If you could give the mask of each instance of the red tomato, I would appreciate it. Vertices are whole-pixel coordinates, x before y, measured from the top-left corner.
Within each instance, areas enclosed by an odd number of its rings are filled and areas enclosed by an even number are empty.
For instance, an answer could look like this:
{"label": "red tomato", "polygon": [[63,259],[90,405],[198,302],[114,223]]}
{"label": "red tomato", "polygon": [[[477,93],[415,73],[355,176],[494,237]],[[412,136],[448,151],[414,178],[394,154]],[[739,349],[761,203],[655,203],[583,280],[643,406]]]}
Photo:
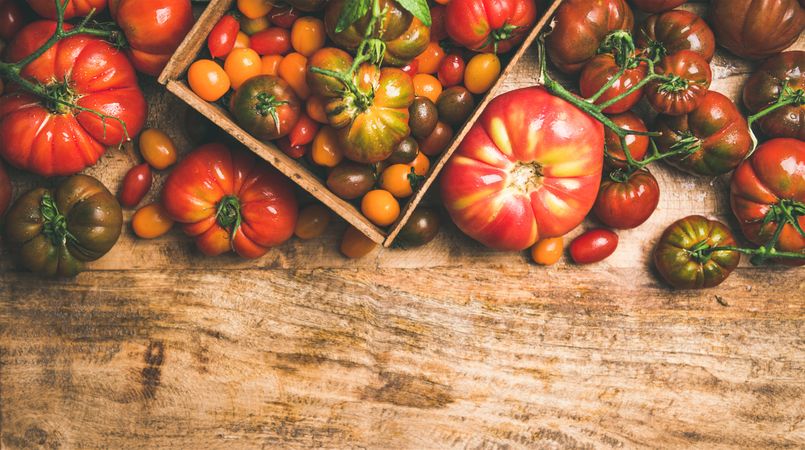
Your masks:
{"label": "red tomato", "polygon": [[0,162],[0,218],[2,218],[11,202],[13,189],[10,179],[2,162]]}
{"label": "red tomato", "polygon": [[311,152],[311,144],[292,146],[290,143],[288,136],[284,137],[279,139],[275,142],[278,148],[291,158],[297,159],[302,157]]}
{"label": "red tomato", "polygon": [[653,56],[660,49],[659,55],[671,54],[683,50],[692,50],[698,52],[708,61],[712,59],[715,49],[715,38],[712,31],[704,20],[697,14],[683,10],[672,10],[665,13],[649,16],[642,24],[639,31],[635,32],[635,43],[638,48],[649,49]]}
{"label": "red tomato", "polygon": [[239,21],[229,14],[225,14],[216,24],[211,31],[207,39],[208,48],[212,57],[215,58],[225,57],[233,50],[240,27]]}
{"label": "red tomato", "polygon": [[[619,136],[607,127],[605,130],[605,148],[610,157],[605,160],[606,166],[613,168],[619,167],[626,168],[626,156],[623,150]],[[621,114],[613,115],[609,117],[615,124],[622,128],[632,131],[637,131],[646,132],[647,128],[642,119],[635,113],[630,111]],[[628,148],[634,160],[639,161],[643,159],[647,152],[649,144],[649,140],[648,136],[640,135],[627,135],[626,142]]]}
{"label": "red tomato", "polygon": [[[614,56],[610,54],[599,54],[590,60],[583,68],[580,79],[580,92],[583,97],[590,97],[617,75],[620,69]],[[647,76],[647,65],[642,63],[628,69],[597,99],[596,104],[601,104],[617,97],[631,89]],[[622,113],[631,109],[639,102],[643,95],[643,90],[639,89],[627,97],[604,109],[603,113],[612,114]]]}
{"label": "red tomato", "polygon": [[603,224],[609,227],[617,229],[629,229],[637,227],[646,221],[657,208],[659,201],[659,186],[654,176],[646,170],[638,170],[623,180],[619,179],[615,180],[610,176],[606,176],[602,182],[593,210],[594,213]]}
{"label": "red tomato", "polygon": [[[75,17],[81,17],[85,16],[94,9],[97,12],[103,11],[107,5],[107,0],[68,0],[64,15],[65,21]],[[45,18],[54,20],[58,17],[54,0],[27,0],[28,3],[37,14]],[[20,0],[8,0],[12,3]]]}
{"label": "red tomato", "polygon": [[671,10],[683,4],[688,0],[631,0],[635,7],[643,11],[651,13],[656,13]]}
{"label": "red tomato", "polygon": [[131,208],[136,206],[150,190],[152,183],[152,172],[147,162],[133,167],[126,173],[122,182],[120,191],[118,196],[120,201],[121,206]]}
{"label": "red tomato", "polygon": [[289,143],[292,147],[308,145],[312,142],[319,129],[319,124],[308,116],[304,111],[300,115],[298,120],[295,125],[291,130],[288,136],[289,138]]}
{"label": "red tomato", "polygon": [[154,76],[158,76],[174,52],[178,47],[195,22],[192,12],[192,7],[189,0],[109,0],[110,13],[125,35],[129,47],[127,52],[136,69],[143,73]]}
{"label": "red tomato", "polygon": [[434,42],[440,42],[448,38],[445,22],[446,7],[442,5],[433,5],[431,8],[431,22],[430,39]]}
{"label": "red tomato", "polygon": [[464,81],[465,61],[459,54],[448,54],[441,62],[438,71],[438,78],[443,87],[449,87],[460,84]]}
{"label": "red tomato", "polygon": [[[11,41],[14,37],[23,27],[27,20],[25,12],[18,2],[18,0],[0,0],[0,39],[7,41]],[[50,2],[51,6],[54,6],[54,2]]]}
{"label": "red tomato", "polygon": [[762,59],[777,54],[795,43],[805,29],[805,1],[801,0],[711,0],[709,3],[708,20],[720,45],[737,55],[746,59]]}
{"label": "red tomato", "polygon": [[535,0],[451,0],[446,7],[445,18],[445,26],[448,34],[453,41],[471,50],[482,52],[506,52],[522,41],[531,29],[536,21],[537,13],[537,5]]}
{"label": "red tomato", "polygon": [[[54,111],[36,97],[22,92],[6,94],[0,100],[0,154],[14,166],[46,176],[73,174],[95,163],[107,147],[121,144],[127,138],[120,121],[125,123],[129,138],[136,136],[143,127],[146,113],[146,102],[138,85],[135,72],[125,55],[101,39],[84,36],[75,36],[60,41],[22,70],[22,76],[77,97],[77,105],[106,113],[121,120],[109,119],[103,120],[89,112],[76,112],[64,107]],[[19,61],[40,47],[55,32],[56,22],[40,21],[24,27],[7,50],[8,61]]]}
{"label": "red tomato", "polygon": [[291,51],[291,44],[290,33],[287,29],[276,27],[272,27],[252,35],[250,41],[250,47],[261,55],[285,55]]}
{"label": "red tomato", "polygon": [[162,194],[162,202],[168,215],[175,221],[183,224],[184,231],[195,238],[199,250],[208,255],[216,255],[232,250],[246,258],[256,258],[266,253],[270,247],[280,244],[293,235],[298,213],[297,203],[290,182],[274,169],[245,152],[234,152],[220,144],[209,144],[198,148],[185,157],[174,169],[166,180]]}
{"label": "red tomato", "polygon": [[273,7],[268,17],[272,25],[290,30],[293,24],[301,15],[299,10],[287,5]]}
{"label": "red tomato", "polygon": [[[550,94],[542,87],[530,87],[509,92],[493,99],[445,166],[440,182],[443,202],[452,219],[464,233],[490,247],[505,250],[524,250],[541,238],[561,236],[579,225],[593,206],[601,179],[603,160],[604,132],[601,124],[569,103]],[[573,148],[572,153],[563,149]]]}
{"label": "red tomato", "polygon": [[600,228],[587,231],[573,240],[569,247],[571,257],[576,264],[589,264],[601,261],[613,254],[617,247],[618,243],[618,235],[610,230]]}
{"label": "red tomato", "polygon": [[[785,216],[785,210],[794,211],[793,215],[801,228],[805,229],[805,159],[805,142],[796,139],[786,138],[779,138],[765,142],[757,148],[750,158],[744,161],[735,171],[732,179],[730,196],[732,209],[746,238],[758,245],[764,245],[770,241],[779,224]],[[775,248],[781,251],[796,252],[805,251],[805,238],[789,223],[784,225],[777,244]],[[805,259],[785,262],[800,265],[805,264]]]}
{"label": "red tomato", "polygon": [[648,102],[659,113],[671,115],[679,115],[686,114],[694,110],[701,102],[707,93],[711,82],[712,74],[709,64],[700,53],[689,50],[683,50],[664,57],[657,67],[657,73],[674,77],[674,81],[666,82],[651,82],[646,86],[645,91]]}
{"label": "red tomato", "polygon": [[413,59],[407,64],[401,67],[400,69],[407,74],[412,77],[418,74],[419,65],[419,61],[417,59]]}

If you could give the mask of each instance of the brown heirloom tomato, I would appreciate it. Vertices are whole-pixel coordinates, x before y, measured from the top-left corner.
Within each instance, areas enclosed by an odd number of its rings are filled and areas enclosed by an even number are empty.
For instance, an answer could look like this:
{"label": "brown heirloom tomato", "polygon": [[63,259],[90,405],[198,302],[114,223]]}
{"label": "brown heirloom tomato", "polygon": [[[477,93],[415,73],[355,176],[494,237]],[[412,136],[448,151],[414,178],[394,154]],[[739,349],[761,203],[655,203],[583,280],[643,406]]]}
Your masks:
{"label": "brown heirloom tomato", "polygon": [[631,0],[635,7],[643,11],[651,13],[656,13],[670,10],[685,3],[688,0]]}
{"label": "brown heirloom tomato", "polygon": [[[752,75],[744,86],[743,95],[744,103],[751,113],[756,113],[776,102],[782,92],[785,83],[790,90],[805,90],[805,51],[792,51],[782,53],[769,59]],[[805,105],[792,104],[781,108],[759,119],[760,128],[767,137],[787,137],[805,140]]]}
{"label": "brown heirloom tomato", "polygon": [[258,75],[245,81],[232,98],[230,109],[238,124],[257,138],[263,140],[273,140],[287,135],[293,128],[299,119],[301,112],[301,106],[299,100],[290,86],[279,77],[270,75]]}
{"label": "brown heirloom tomato", "polygon": [[523,40],[533,26],[536,21],[538,6],[536,0],[451,0],[446,6],[445,23],[447,32],[453,41],[471,50],[479,52],[488,52],[505,53]]}
{"label": "brown heirloom tomato", "polygon": [[[768,141],[758,147],[751,157],[740,165],[733,174],[730,197],[732,209],[745,236],[754,244],[763,245],[771,240],[780,222],[784,221],[788,214],[795,218],[801,229],[805,229],[805,159],[805,142],[795,139],[781,138]],[[776,246],[777,250],[791,252],[805,252],[805,239],[791,223],[786,223],[783,227]],[[805,264],[805,254],[802,260],[794,260],[797,265]],[[785,262],[792,263],[791,259]]]}
{"label": "brown heirloom tomato", "polygon": [[711,0],[708,18],[717,38],[717,43],[739,56],[751,59],[761,59],[780,52],[795,42],[805,26],[805,11],[802,0]]}
{"label": "brown heirloom tomato", "polygon": [[708,91],[698,108],[686,115],[676,116],[659,115],[654,128],[662,134],[656,140],[660,152],[668,152],[681,147],[689,148],[693,153],[666,158],[670,163],[687,172],[705,176],[714,176],[726,173],[736,168],[752,147],[752,141],[746,121],[732,101],[718,92]]}
{"label": "brown heirloom tomato", "polygon": [[418,207],[411,215],[405,225],[400,231],[395,241],[395,245],[404,248],[418,247],[426,244],[430,242],[438,235],[441,223],[440,215],[435,209],[424,207]]}
{"label": "brown heirloom tomato", "polygon": [[[606,126],[605,131],[605,145],[606,151],[609,157],[605,159],[605,166],[608,168],[626,168],[626,157],[619,136]],[[632,131],[646,132],[647,128],[644,122],[638,115],[630,111],[621,114],[613,115],[609,117],[617,126]],[[626,136],[626,143],[631,155],[635,161],[639,161],[643,159],[647,152],[649,144],[649,140],[648,136],[631,134]]]}
{"label": "brown heirloom tomato", "polygon": [[682,50],[676,53],[665,56],[657,67],[657,73],[673,77],[669,82],[652,81],[645,88],[647,100],[656,111],[662,114],[679,115],[691,112],[698,106],[708,91],[712,78],[712,74],[709,64],[700,54],[689,50]]}
{"label": "brown heirloom tomato", "polygon": [[123,221],[122,210],[117,200],[100,181],[86,175],[75,175],[65,180],[55,189],[37,188],[21,196],[10,209],[6,218],[5,231],[6,241],[11,251],[26,269],[48,276],[71,277],[82,271],[84,262],[97,260],[108,252],[116,243],[120,235]]}
{"label": "brown heirloom tomato", "polygon": [[[617,75],[620,69],[615,57],[610,53],[600,54],[589,60],[582,70],[580,78],[580,91],[583,97],[590,97]],[[645,63],[640,63],[626,69],[624,73],[596,100],[595,104],[601,104],[617,97],[631,89],[647,76],[647,67]],[[636,105],[643,96],[643,89],[638,89],[627,97],[604,109],[603,112],[609,114],[616,114],[626,112]]]}
{"label": "brown heirloom tomato", "polygon": [[605,37],[613,31],[618,30],[625,30],[631,32],[634,24],[633,14],[625,0],[600,0],[592,2],[588,0],[565,0],[559,7],[555,16],[555,24],[552,31],[546,38],[546,48],[551,61],[564,73],[572,74],[580,71],[585,63],[595,55]]}
{"label": "brown heirloom tomato", "polygon": [[606,176],[602,182],[593,210],[594,213],[603,224],[609,227],[619,229],[629,229],[634,228],[642,224],[651,216],[658,206],[660,189],[655,177],[648,171],[641,169],[627,176],[623,174],[624,180],[617,179],[617,172],[615,177]]}
{"label": "brown heirloom tomato", "polygon": [[[19,0],[0,0],[0,39],[7,41],[11,41],[27,21],[27,15],[23,7],[19,4]],[[56,3],[50,2],[51,7]],[[2,54],[2,49],[0,49],[0,54]]]}
{"label": "brown heirloom tomato", "polygon": [[654,262],[659,273],[671,286],[681,289],[699,289],[717,286],[727,278],[740,262],[740,253],[732,250],[721,250],[709,253],[699,251],[722,246],[735,246],[736,242],[730,230],[722,223],[710,220],[702,216],[693,215],[675,222],[665,230],[654,251]]}
{"label": "brown heirloom tomato", "polygon": [[640,48],[649,49],[654,55],[659,51],[660,56],[677,52],[681,50],[691,50],[701,54],[707,61],[711,60],[715,51],[715,38],[713,32],[704,20],[696,14],[683,10],[673,10],[664,13],[650,16],[643,22],[640,28],[636,33],[636,45]]}

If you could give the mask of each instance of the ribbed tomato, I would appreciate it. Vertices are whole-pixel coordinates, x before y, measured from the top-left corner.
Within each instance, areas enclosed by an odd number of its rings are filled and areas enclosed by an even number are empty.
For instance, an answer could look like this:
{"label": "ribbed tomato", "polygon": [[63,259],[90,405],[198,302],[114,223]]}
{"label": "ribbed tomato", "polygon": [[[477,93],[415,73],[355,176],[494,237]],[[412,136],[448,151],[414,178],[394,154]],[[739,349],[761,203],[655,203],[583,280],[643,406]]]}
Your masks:
{"label": "ribbed tomato", "polygon": [[580,224],[593,205],[600,184],[603,161],[604,134],[602,125],[569,103],[548,93],[543,87],[531,87],[512,91],[496,98],[489,104],[477,123],[472,127],[444,169],[441,179],[442,200],[452,219],[464,233],[490,247],[503,250],[521,250],[529,247],[541,238],[561,236]]}
{"label": "ribbed tomato", "polygon": [[657,67],[657,73],[671,77],[671,81],[665,82],[652,81],[645,88],[646,97],[650,105],[659,113],[671,115],[681,115],[693,111],[701,102],[707,93],[712,79],[712,74],[709,64],[699,53],[689,50],[682,50],[670,55],[665,56]]}
{"label": "ribbed tomato", "polygon": [[780,52],[796,42],[805,27],[805,1],[801,0],[711,0],[708,19],[714,31],[718,44],[739,56],[750,59],[762,59]]}
{"label": "ribbed tomato", "polygon": [[[621,68],[612,54],[602,53],[589,60],[582,70],[579,83],[582,97],[591,97],[610,81],[618,75]],[[625,70],[607,90],[596,100],[595,104],[602,104],[625,93],[640,83],[647,76],[647,65],[642,63],[627,66]],[[638,89],[625,98],[605,108],[603,112],[609,114],[616,114],[623,113],[633,108],[643,96],[643,89]]]}
{"label": "ribbed tomato", "polygon": [[[46,176],[73,174],[95,163],[107,147],[121,144],[127,138],[120,121],[125,122],[129,138],[136,136],[142,128],[146,113],[146,102],[138,85],[135,71],[125,55],[103,40],[87,36],[74,36],[59,42],[22,70],[23,76],[46,86],[60,98],[118,119],[103,119],[89,112],[74,110],[63,104],[47,103],[27,93],[17,92],[0,97],[0,154],[14,166]],[[38,21],[24,28],[17,36],[7,51],[8,60],[19,61],[40,47],[55,31],[56,21]]]}
{"label": "ribbed tomato", "polygon": [[659,50],[660,56],[674,53],[681,50],[691,50],[700,53],[707,61],[711,60],[715,51],[715,38],[713,32],[704,20],[696,14],[683,10],[672,10],[667,12],[650,16],[643,22],[636,34],[635,44],[640,48],[648,48],[656,54]]}
{"label": "ribbed tomato", "polygon": [[[805,90],[805,51],[786,51],[765,61],[752,75],[747,81],[743,90],[743,101],[750,113],[757,113],[775,103],[783,92],[784,85],[792,91]],[[760,128],[767,137],[787,137],[805,140],[805,104],[798,104],[794,103],[783,107],[759,119]]]}
{"label": "ribbed tomato", "polygon": [[446,6],[445,23],[447,32],[452,40],[469,49],[481,52],[498,52],[505,53],[523,40],[533,26],[536,21],[538,6],[536,0],[452,0]]}

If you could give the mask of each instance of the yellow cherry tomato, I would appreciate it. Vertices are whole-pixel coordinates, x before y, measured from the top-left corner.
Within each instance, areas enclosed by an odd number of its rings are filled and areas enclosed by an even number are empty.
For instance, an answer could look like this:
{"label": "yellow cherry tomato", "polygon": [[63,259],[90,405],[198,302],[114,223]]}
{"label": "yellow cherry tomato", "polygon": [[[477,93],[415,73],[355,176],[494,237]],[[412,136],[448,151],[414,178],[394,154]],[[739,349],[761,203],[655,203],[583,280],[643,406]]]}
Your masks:
{"label": "yellow cherry tomato", "polygon": [[272,2],[268,0],[237,0],[237,8],[242,14],[248,18],[253,19],[259,18],[267,15],[272,10]]}
{"label": "yellow cherry tomato", "polygon": [[241,18],[240,23],[240,31],[245,33],[246,35],[251,36],[255,35],[257,33],[267,29],[270,27],[270,22],[267,16],[263,16],[258,18],[253,19],[247,18]]}
{"label": "yellow cherry tomato", "polygon": [[136,211],[132,219],[132,227],[135,234],[139,237],[145,239],[151,239],[156,238],[165,234],[172,228],[174,222],[169,218],[167,214],[159,203],[152,203],[142,207]]}
{"label": "yellow cherry tomato", "polygon": [[430,168],[430,161],[427,156],[422,153],[423,152],[418,152],[415,158],[412,162],[408,163],[408,166],[413,167],[416,175],[422,176],[426,176]]}
{"label": "yellow cherry tomato", "polygon": [[177,153],[176,148],[171,138],[163,132],[156,129],[150,128],[142,131],[139,137],[139,146],[140,152],[144,160],[152,167],[158,170],[163,170],[174,164],[177,160]]}
{"label": "yellow cherry tomato", "polygon": [[380,187],[388,191],[397,198],[406,198],[413,194],[412,179],[415,179],[416,174],[412,172],[413,168],[407,164],[393,164],[383,170],[380,180]]}
{"label": "yellow cherry tomato", "polygon": [[432,75],[424,73],[418,73],[413,78],[413,80],[415,95],[425,97],[429,99],[435,104],[437,101],[443,89],[438,79]]}
{"label": "yellow cherry tomato", "polygon": [[326,36],[324,24],[320,19],[309,16],[298,18],[294,23],[291,30],[291,44],[295,51],[307,57],[311,56],[315,52],[324,46]]}
{"label": "yellow cherry tomato", "polygon": [[261,58],[261,69],[260,73],[263,74],[276,76],[278,73],[278,68],[280,63],[283,58],[282,55],[266,55]]}
{"label": "yellow cherry tomato", "polygon": [[193,92],[203,99],[210,102],[216,101],[229,91],[231,84],[229,77],[222,67],[214,61],[206,59],[202,59],[194,62],[188,70],[188,82]]}
{"label": "yellow cherry tomato", "polygon": [[329,211],[323,204],[316,203],[301,210],[298,217],[294,233],[299,238],[305,240],[311,239],[322,235],[330,221],[331,216]]}
{"label": "yellow cherry tomato", "polygon": [[557,263],[561,259],[564,248],[563,238],[561,236],[556,238],[548,238],[540,240],[531,248],[531,256],[534,262],[541,265],[552,265]]}
{"label": "yellow cherry tomato", "polygon": [[343,151],[340,147],[335,129],[329,126],[324,126],[319,131],[314,138],[311,151],[311,158],[315,164],[326,167],[336,167],[343,159]]}
{"label": "yellow cherry tomato", "polygon": [[352,226],[348,226],[348,227],[344,234],[340,244],[340,250],[343,255],[349,258],[355,259],[364,257],[377,247],[378,244],[370,239],[361,232]]}
{"label": "yellow cherry tomato", "polygon": [[309,97],[306,103],[306,114],[314,120],[320,123],[325,124],[329,123],[326,112],[326,108],[325,106],[326,102],[325,98],[317,95],[314,95]]}
{"label": "yellow cherry tomato", "polygon": [[361,211],[373,224],[380,226],[387,226],[392,224],[398,218],[400,211],[400,207],[398,202],[390,192],[382,189],[377,189],[369,192],[364,196],[361,202]]}
{"label": "yellow cherry tomato", "polygon": [[250,38],[245,32],[239,31],[236,36],[234,48],[236,49],[241,48],[250,48]]}
{"label": "yellow cherry tomato", "polygon": [[307,59],[304,55],[294,52],[285,56],[280,63],[278,67],[278,75],[290,85],[299,98],[306,100],[310,95],[310,91],[306,79],[306,71]]}
{"label": "yellow cherry tomato", "polygon": [[260,74],[262,67],[262,61],[260,56],[255,50],[248,49],[234,49],[226,58],[224,66],[225,71],[229,77],[232,88],[237,90],[246,80]]}
{"label": "yellow cherry tomato", "polygon": [[475,56],[467,63],[465,73],[464,82],[467,89],[474,94],[481,94],[488,91],[499,77],[501,69],[501,64],[499,58],[493,53],[482,53]]}

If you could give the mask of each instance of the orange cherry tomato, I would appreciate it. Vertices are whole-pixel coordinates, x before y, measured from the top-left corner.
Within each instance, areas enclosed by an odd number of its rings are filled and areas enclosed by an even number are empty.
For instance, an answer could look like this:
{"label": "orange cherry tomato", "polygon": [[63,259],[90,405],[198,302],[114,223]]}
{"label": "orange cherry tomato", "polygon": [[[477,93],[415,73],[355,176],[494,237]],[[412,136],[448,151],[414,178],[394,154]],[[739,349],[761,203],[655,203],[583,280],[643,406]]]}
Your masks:
{"label": "orange cherry tomato", "polygon": [[278,69],[279,65],[283,58],[283,55],[266,55],[261,58],[261,74],[272,75],[276,76],[278,73]]}
{"label": "orange cherry tomato", "polygon": [[552,265],[558,262],[562,256],[564,248],[563,237],[561,237],[543,239],[534,244],[531,249],[531,256],[534,262],[540,265]]}
{"label": "orange cherry tomato", "polygon": [[272,1],[266,0],[237,0],[237,8],[242,14],[248,18],[253,19],[259,18],[267,15],[272,10]]}
{"label": "orange cherry tomato", "polygon": [[300,239],[306,240],[318,237],[323,234],[330,221],[331,217],[329,210],[323,204],[317,203],[300,210],[295,228],[294,234]]}
{"label": "orange cherry tomato", "polygon": [[343,255],[349,258],[355,259],[363,257],[367,255],[377,247],[377,244],[355,228],[349,225],[341,241],[340,250]]}
{"label": "orange cherry tomato", "polygon": [[236,36],[234,48],[236,49],[241,48],[250,48],[250,38],[245,32],[239,31]]}
{"label": "orange cherry tomato", "polygon": [[202,59],[194,62],[188,70],[188,82],[194,93],[204,100],[211,102],[216,101],[229,91],[231,84],[229,77],[222,67],[214,61],[206,59]]}
{"label": "orange cherry tomato", "polygon": [[291,44],[295,51],[307,57],[311,56],[315,52],[324,46],[326,34],[324,24],[320,19],[309,16],[298,18],[294,23],[291,30]]}
{"label": "orange cherry tomato", "polygon": [[426,176],[430,168],[430,161],[427,156],[420,152],[419,152],[411,163],[408,164],[409,166],[414,168],[415,174],[421,176]]}
{"label": "orange cherry tomato", "polygon": [[499,58],[493,53],[482,53],[474,56],[466,65],[464,80],[465,86],[468,90],[474,94],[481,94],[488,91],[499,77],[501,69],[501,64]]}
{"label": "orange cherry tomato", "polygon": [[236,90],[248,79],[260,74],[262,67],[262,61],[260,55],[255,51],[251,49],[234,49],[227,57],[223,68],[229,77],[232,88]]}
{"label": "orange cherry tomato", "polygon": [[278,75],[288,83],[299,97],[304,100],[310,96],[310,91],[306,79],[306,71],[307,59],[304,55],[294,52],[285,56],[278,66]]}
{"label": "orange cherry tomato", "polygon": [[392,224],[398,218],[400,211],[400,207],[398,202],[390,192],[382,189],[377,189],[368,192],[363,198],[361,202],[361,211],[370,221],[379,226],[387,226]]}
{"label": "orange cherry tomato", "polygon": [[325,126],[320,129],[313,140],[311,152],[311,158],[315,164],[326,167],[336,167],[343,159],[343,151],[339,144],[335,129],[329,126]]}
{"label": "orange cherry tomato", "polygon": [[393,164],[385,169],[381,174],[380,183],[380,187],[388,191],[397,198],[405,198],[413,195],[412,179],[415,184],[416,176],[414,169],[407,164]]}
{"label": "orange cherry tomato", "polygon": [[165,234],[172,228],[174,222],[169,218],[160,203],[152,203],[142,207],[136,211],[132,219],[132,227],[135,234],[139,237],[145,239],[151,239],[156,238]]}
{"label": "orange cherry tomato", "polygon": [[306,103],[306,112],[311,118],[320,123],[325,124],[329,123],[326,112],[325,105],[325,98],[314,94],[313,96],[309,97]]}
{"label": "orange cherry tomato", "polygon": [[418,66],[418,72],[421,73],[434,74],[437,72],[442,60],[446,56],[444,51],[438,42],[431,41],[427,46],[416,58]]}
{"label": "orange cherry tomato", "polygon": [[177,150],[171,138],[163,132],[156,129],[150,128],[143,131],[139,137],[139,146],[140,152],[146,162],[152,167],[158,170],[163,170],[172,165],[177,161]]}
{"label": "orange cherry tomato", "polygon": [[437,101],[442,91],[442,86],[438,79],[432,75],[424,73],[418,73],[413,78],[415,95],[425,97],[429,99],[435,104]]}

